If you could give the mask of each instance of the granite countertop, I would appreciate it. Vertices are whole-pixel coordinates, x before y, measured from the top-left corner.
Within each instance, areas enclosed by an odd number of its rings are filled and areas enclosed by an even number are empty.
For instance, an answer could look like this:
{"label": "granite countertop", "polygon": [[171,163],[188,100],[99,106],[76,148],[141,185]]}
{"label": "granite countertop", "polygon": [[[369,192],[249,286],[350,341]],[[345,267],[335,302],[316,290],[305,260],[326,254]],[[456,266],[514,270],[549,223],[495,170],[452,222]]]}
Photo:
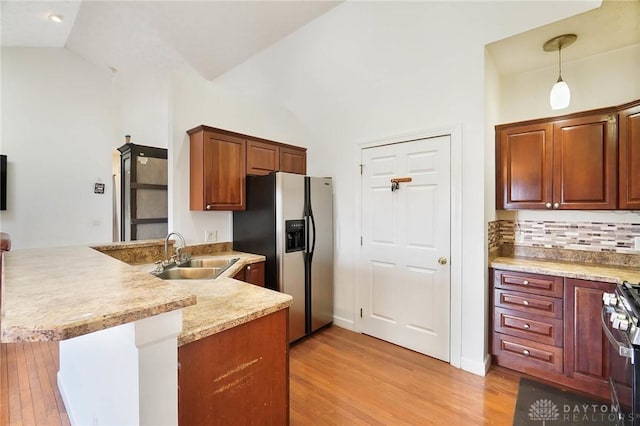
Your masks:
{"label": "granite countertop", "polygon": [[516,257],[497,257],[490,260],[489,264],[492,268],[504,270],[543,274],[595,281],[614,283],[619,283],[623,281],[640,282],[640,268],[636,267],[607,265],[605,264],[575,262],[555,260],[548,260],[536,258]]}
{"label": "granite countertop", "polygon": [[[183,329],[178,338],[178,347],[280,310],[289,307],[292,301],[292,296],[230,278],[248,264],[260,262],[265,260],[264,256],[231,251],[204,256],[222,259],[233,258],[240,258],[237,262],[230,267],[219,277],[214,280],[165,280],[173,286],[189,291],[197,296],[197,304],[183,309]],[[136,266],[141,271],[150,271],[154,269],[154,265],[148,264]],[[195,259],[203,256],[194,256]]]}
{"label": "granite countertop", "polygon": [[63,340],[196,304],[196,297],[187,289],[170,284],[88,247],[62,247],[58,248],[30,249],[7,252],[3,255],[2,282],[2,314],[0,318],[0,341],[5,342],[26,342]]}
{"label": "granite countertop", "polygon": [[5,253],[3,270],[1,332],[1,342],[46,341],[67,339],[177,309],[183,308],[183,329],[178,338],[178,345],[183,345],[288,307],[292,301],[291,296],[233,279],[234,275],[248,264],[264,261],[264,256],[228,251],[205,257],[236,258],[240,259],[215,280],[163,280],[150,274],[156,267],[152,264],[130,265],[88,247],[64,247],[58,248],[19,250]]}

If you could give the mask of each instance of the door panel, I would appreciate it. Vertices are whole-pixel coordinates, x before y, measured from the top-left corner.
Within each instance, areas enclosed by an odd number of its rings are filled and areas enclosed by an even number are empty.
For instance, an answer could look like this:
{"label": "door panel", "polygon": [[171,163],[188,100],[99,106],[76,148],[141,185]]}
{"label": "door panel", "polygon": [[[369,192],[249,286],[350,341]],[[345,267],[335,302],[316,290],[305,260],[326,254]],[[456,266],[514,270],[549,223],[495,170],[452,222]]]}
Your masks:
{"label": "door panel", "polygon": [[291,342],[305,335],[305,273],[303,251],[286,253],[284,237],[285,233],[285,220],[299,220],[303,219],[304,197],[304,177],[285,173],[277,173],[276,178],[276,225],[276,234],[278,249],[278,281],[277,290],[292,296],[293,302],[289,309],[289,336]]}
{"label": "door panel", "polygon": [[554,203],[559,203],[559,209],[615,209],[617,205],[617,126],[615,117],[609,113],[559,121],[554,123],[553,152],[554,172],[553,177],[554,193]]}
{"label": "door panel", "polygon": [[432,212],[436,209],[437,201],[437,185],[426,185],[424,186],[412,186],[408,188],[407,204],[408,205],[406,225],[412,231],[407,234],[407,244],[412,247],[417,248],[435,248],[434,236],[436,226],[435,222],[437,218],[436,215],[425,216],[423,212]]}
{"label": "door panel", "polygon": [[316,239],[311,272],[311,330],[313,331],[332,322],[333,318],[334,282],[333,271],[333,191],[332,180],[328,178],[318,178],[310,177],[311,205],[316,225]]}
{"label": "door panel", "polygon": [[396,301],[395,288],[393,284],[396,273],[396,265],[387,263],[372,261],[371,266],[372,273],[371,282],[372,291],[371,292],[371,315],[376,318],[395,323],[396,317]]}
{"label": "door panel", "polygon": [[548,122],[543,124],[525,125],[496,131],[497,156],[496,160],[497,174],[497,188],[496,201],[498,209],[529,208],[546,208],[546,203],[552,202],[552,178],[553,152],[552,148],[553,128]]}
{"label": "door panel", "polygon": [[[364,169],[362,180],[362,243],[361,264],[358,283],[362,313],[359,325],[363,332],[405,347],[445,360],[449,359],[450,264],[439,264],[437,259],[450,257],[450,137],[444,136],[366,149],[361,152]],[[401,182],[399,188],[392,191],[391,178],[411,178],[406,182]]]}
{"label": "door panel", "polygon": [[619,208],[624,209],[629,209],[640,210],[640,173],[637,172],[640,170],[640,104],[622,111],[619,115],[619,192],[620,196],[619,203]]}

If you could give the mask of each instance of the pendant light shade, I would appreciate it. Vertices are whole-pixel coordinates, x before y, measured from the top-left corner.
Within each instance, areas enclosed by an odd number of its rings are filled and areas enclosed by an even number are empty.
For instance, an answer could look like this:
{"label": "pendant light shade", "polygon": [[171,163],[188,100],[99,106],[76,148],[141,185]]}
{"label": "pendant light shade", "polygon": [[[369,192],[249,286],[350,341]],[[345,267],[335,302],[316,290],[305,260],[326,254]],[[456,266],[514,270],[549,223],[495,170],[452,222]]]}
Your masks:
{"label": "pendant light shade", "polygon": [[542,48],[546,51],[558,51],[559,65],[559,75],[557,81],[552,88],[549,97],[550,105],[553,110],[557,110],[566,108],[570,105],[571,96],[570,89],[566,82],[563,81],[561,73],[561,52],[563,47],[567,47],[575,42],[578,37],[574,34],[565,34],[556,37],[546,42]]}
{"label": "pendant light shade", "polygon": [[568,107],[570,103],[571,95],[569,87],[566,82],[565,82],[560,78],[554,85],[551,90],[549,98],[550,104],[552,109],[555,110],[563,109]]}

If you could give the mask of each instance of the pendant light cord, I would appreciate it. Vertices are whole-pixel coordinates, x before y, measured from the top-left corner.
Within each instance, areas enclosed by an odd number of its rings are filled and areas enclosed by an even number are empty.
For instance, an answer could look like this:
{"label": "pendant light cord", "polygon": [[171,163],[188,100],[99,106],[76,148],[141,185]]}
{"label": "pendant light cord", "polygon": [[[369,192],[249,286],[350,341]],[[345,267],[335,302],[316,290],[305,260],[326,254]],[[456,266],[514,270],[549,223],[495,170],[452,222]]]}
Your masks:
{"label": "pendant light cord", "polygon": [[558,46],[559,58],[559,76],[557,82],[563,81],[562,79],[561,72],[562,74],[561,63],[562,65],[561,58],[561,53],[562,45],[560,42]]}

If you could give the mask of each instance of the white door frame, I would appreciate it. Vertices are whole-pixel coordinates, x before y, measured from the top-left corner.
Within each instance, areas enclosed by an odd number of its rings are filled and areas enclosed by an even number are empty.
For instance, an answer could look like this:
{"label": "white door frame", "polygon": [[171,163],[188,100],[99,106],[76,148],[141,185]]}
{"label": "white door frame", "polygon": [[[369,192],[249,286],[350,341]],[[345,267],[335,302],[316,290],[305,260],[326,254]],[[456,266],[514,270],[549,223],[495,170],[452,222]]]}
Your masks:
{"label": "white door frame", "polygon": [[[359,231],[358,238],[362,235],[362,223],[361,219],[362,195],[360,164],[363,149],[386,145],[442,136],[449,136],[451,141],[450,152],[450,169],[451,235],[450,278],[451,282],[450,299],[450,364],[458,368],[461,368],[462,300],[462,128],[461,123],[437,128],[425,129],[409,133],[389,136],[372,140],[364,141],[356,144],[354,154],[359,166],[355,168],[354,177],[357,186],[356,227]],[[353,311],[356,331],[361,332],[360,323],[356,318],[360,306],[364,306],[358,290],[358,284],[354,281],[354,302]],[[359,250],[355,267],[359,268],[363,261],[362,256],[362,247],[358,244]],[[358,276],[356,271],[354,278]]]}

